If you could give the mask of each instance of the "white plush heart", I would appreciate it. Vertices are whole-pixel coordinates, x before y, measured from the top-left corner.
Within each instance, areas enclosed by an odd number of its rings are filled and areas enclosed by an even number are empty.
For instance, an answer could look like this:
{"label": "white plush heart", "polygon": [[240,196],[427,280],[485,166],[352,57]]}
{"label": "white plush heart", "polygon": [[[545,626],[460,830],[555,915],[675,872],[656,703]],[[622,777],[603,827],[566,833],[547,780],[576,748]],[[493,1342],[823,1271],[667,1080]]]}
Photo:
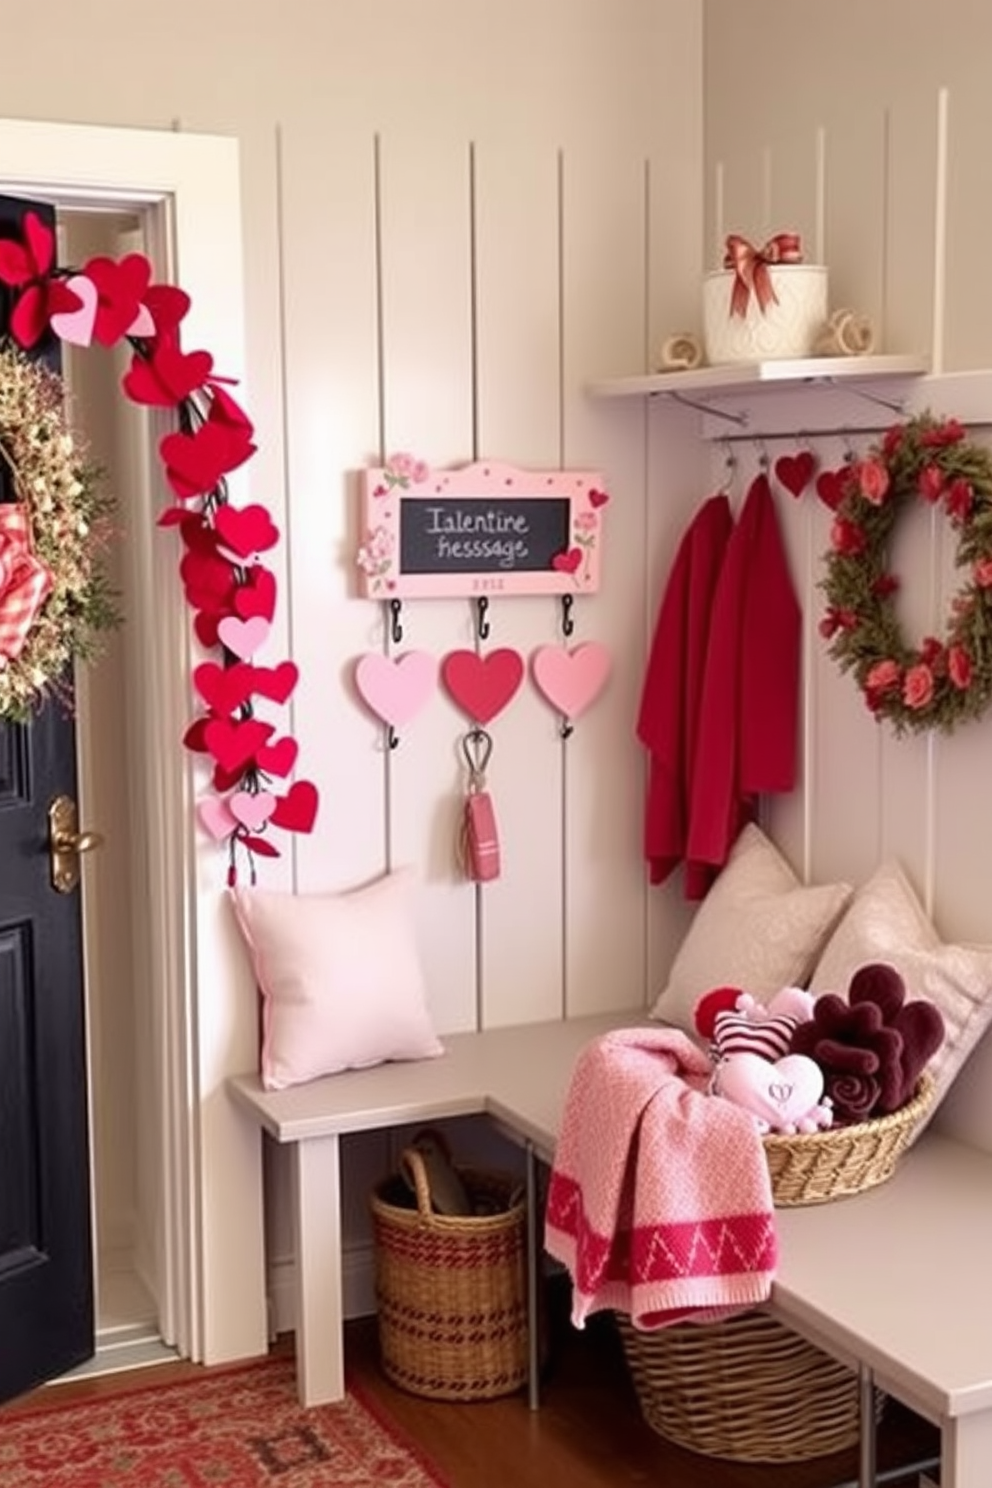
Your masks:
{"label": "white plush heart", "polygon": [[794,1054],[772,1062],[752,1053],[731,1054],[719,1064],[716,1074],[718,1094],[748,1110],[773,1130],[794,1129],[814,1112],[823,1095],[824,1077],[820,1068],[809,1056]]}

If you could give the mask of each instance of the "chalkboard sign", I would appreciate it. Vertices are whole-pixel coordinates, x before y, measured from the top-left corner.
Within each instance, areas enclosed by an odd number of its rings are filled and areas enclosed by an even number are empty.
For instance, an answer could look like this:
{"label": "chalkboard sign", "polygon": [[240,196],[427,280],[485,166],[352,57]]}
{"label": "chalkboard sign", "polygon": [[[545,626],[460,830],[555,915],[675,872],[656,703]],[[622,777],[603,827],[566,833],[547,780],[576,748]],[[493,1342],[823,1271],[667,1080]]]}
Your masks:
{"label": "chalkboard sign", "polygon": [[364,593],[376,599],[494,594],[588,594],[598,589],[603,510],[608,499],[600,473],[588,471],[534,472],[494,462],[481,462],[453,471],[436,471],[409,455],[396,454],[385,465],[363,472],[363,536],[357,559]]}

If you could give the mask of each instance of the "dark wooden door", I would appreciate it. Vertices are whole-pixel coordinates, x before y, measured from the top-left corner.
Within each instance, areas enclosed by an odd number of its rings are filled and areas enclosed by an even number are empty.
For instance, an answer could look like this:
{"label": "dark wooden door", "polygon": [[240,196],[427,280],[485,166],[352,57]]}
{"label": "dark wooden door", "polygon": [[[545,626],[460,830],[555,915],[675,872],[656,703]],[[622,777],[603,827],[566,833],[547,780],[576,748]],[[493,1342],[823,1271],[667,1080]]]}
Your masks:
{"label": "dark wooden door", "polygon": [[[55,796],[76,794],[75,729],[60,702],[49,702],[34,721],[22,725],[0,720],[0,1400],[7,1399],[93,1355],[94,1313],[80,890],[60,894],[52,887],[47,814]],[[11,236],[28,204],[53,224],[52,209],[0,196],[0,236]],[[0,501],[17,499],[9,474],[0,460]],[[7,328],[10,305],[0,286],[0,330]],[[37,352],[57,366],[58,347],[50,342]]]}

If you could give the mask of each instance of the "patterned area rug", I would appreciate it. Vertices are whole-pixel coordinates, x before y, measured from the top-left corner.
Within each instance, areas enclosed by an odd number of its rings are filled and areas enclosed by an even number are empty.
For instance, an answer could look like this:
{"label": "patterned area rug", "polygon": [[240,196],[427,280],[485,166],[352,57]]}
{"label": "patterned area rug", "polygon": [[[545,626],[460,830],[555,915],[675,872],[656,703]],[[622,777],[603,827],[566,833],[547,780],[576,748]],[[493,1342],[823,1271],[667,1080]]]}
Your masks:
{"label": "patterned area rug", "polygon": [[303,1410],[296,1399],[293,1361],[282,1358],[181,1383],[136,1389],[117,1396],[21,1413],[14,1406],[0,1412],[0,1488],[278,1488],[445,1488],[444,1481],[409,1442],[404,1442],[367,1399],[350,1391],[344,1402]]}

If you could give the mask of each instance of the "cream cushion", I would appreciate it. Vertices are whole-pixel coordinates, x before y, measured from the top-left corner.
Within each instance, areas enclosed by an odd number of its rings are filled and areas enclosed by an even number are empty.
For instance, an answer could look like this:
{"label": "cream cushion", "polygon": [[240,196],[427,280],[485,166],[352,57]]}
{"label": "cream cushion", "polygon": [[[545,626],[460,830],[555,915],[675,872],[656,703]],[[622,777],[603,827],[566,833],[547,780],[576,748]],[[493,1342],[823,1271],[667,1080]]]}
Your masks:
{"label": "cream cushion", "polygon": [[779,850],[756,824],[750,823],[739,834],[727,862],[700,905],[671,968],[668,983],[657,998],[650,1016],[692,1032],[694,1007],[702,994],[721,986],[735,986],[761,999],[790,986],[805,983],[831,930],[850,899],[853,887],[845,882],[804,885]]}
{"label": "cream cushion", "polygon": [[414,930],[412,899],[414,876],[410,869],[388,873],[370,885],[340,893],[291,894],[238,886],[231,890],[235,914],[250,954],[262,1000],[261,1079],[266,1089],[279,1089],[321,1076],[395,1060],[418,1060],[443,1053],[430,1021]]}
{"label": "cream cushion", "polygon": [[936,1081],[931,1116],[992,1019],[992,946],[944,944],[899,863],[893,860],[883,863],[857,893],[826,946],[814,972],[810,989],[817,995],[830,991],[846,995],[852,975],[863,964],[886,961],[901,974],[909,998],[926,997],[941,1011],[945,1025],[945,1041],[927,1066]]}

